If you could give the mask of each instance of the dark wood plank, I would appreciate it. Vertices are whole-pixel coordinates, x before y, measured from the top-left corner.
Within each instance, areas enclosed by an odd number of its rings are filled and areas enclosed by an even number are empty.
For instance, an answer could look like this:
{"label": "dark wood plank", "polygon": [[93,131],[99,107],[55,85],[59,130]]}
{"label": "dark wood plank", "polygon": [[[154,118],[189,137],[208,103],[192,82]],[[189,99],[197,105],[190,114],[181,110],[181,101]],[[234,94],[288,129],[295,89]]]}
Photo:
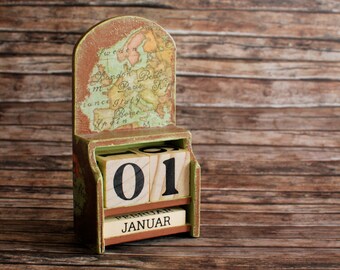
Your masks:
{"label": "dark wood plank", "polygon": [[[337,62],[321,62],[316,65],[312,62],[272,61],[267,61],[261,62],[255,61],[233,60],[209,59],[191,59],[179,58],[177,61],[177,74],[183,76],[201,76],[231,78],[258,79],[295,80],[328,80],[339,81],[340,64]],[[24,74],[60,74],[71,73],[71,66],[72,64],[70,56],[3,56],[0,65],[0,73],[7,73],[11,74],[15,73]]]}
{"label": "dark wood plank", "polygon": [[[27,194],[31,194],[29,189],[28,193],[26,188],[26,194],[24,194],[27,198],[21,198],[19,192],[8,192],[11,194],[6,194],[0,200],[0,207],[9,208],[43,208],[41,207],[52,209],[56,208],[69,209],[73,209],[73,198],[68,198],[68,200],[66,196],[58,196],[64,199],[54,199],[55,196],[51,196],[52,198],[47,200],[46,197],[41,199],[37,198],[37,196],[27,196]],[[46,191],[41,194],[48,194]],[[15,198],[8,198],[12,195]],[[7,188],[9,189],[4,190],[11,190],[11,188]],[[2,195],[5,192],[0,192]],[[36,190],[34,187],[32,190]]]}
{"label": "dark wood plank", "polygon": [[[320,81],[262,80],[223,78],[181,76],[177,78],[177,100],[178,106],[200,106],[233,107],[313,107],[338,106],[340,102],[340,98],[338,94],[339,82],[329,81]],[[0,101],[7,102],[50,102],[71,101],[71,76],[60,75],[36,75],[0,74],[0,87],[8,90],[0,92]]]}
{"label": "dark wood plank", "polygon": [[[270,199],[271,194],[269,191],[268,198],[268,203],[257,203],[235,202],[231,200],[227,203],[223,203],[224,198],[213,202],[204,201],[201,206],[201,210],[204,211],[236,213],[247,213],[251,215],[255,215],[258,213],[292,214],[326,214],[339,213],[339,204],[335,203],[328,203],[324,199],[324,203],[312,204],[308,203],[306,199],[306,203],[302,202],[304,196],[308,198],[312,193],[307,192],[292,193],[288,192],[277,193],[277,196],[283,196],[276,201]],[[282,203],[278,200],[284,201],[283,200],[287,199],[287,195],[290,196],[290,194],[296,194],[296,197],[291,196],[291,203]],[[203,188],[203,197],[207,198],[213,191],[207,191]],[[250,192],[238,192],[239,195],[244,194],[244,195],[251,194]],[[325,193],[319,192],[320,197]],[[332,194],[331,196],[337,197],[337,194]],[[231,191],[231,195],[236,194]],[[251,197],[250,195],[251,201],[255,196]],[[255,191],[254,195],[258,194]]]}
{"label": "dark wood plank", "polygon": [[[241,37],[230,35],[208,35],[210,36],[191,34],[187,35],[173,34],[176,45],[178,58],[243,59],[251,60],[312,61],[318,62],[325,61],[335,62],[340,60],[340,56],[339,50],[340,46],[336,40],[328,40],[293,38],[250,37]],[[0,54],[5,55],[42,55],[51,56],[72,55],[74,45],[82,35],[74,33],[30,32],[3,31],[0,36]]]}
{"label": "dark wood plank", "polygon": [[[268,80],[262,80],[223,78],[195,77],[179,77],[177,85],[177,99],[178,105],[194,106],[237,107],[275,107],[279,108],[286,107],[311,107],[338,106],[340,102],[338,91],[340,83],[332,81],[306,81],[284,80],[274,80],[275,75],[268,75]],[[191,72],[191,67],[187,67],[186,71]],[[246,71],[241,73],[246,76]],[[250,63],[249,68],[252,68]]]}
{"label": "dark wood plank", "polygon": [[17,171],[20,170],[41,170],[50,171],[50,170],[57,171],[55,170],[62,171],[68,171],[72,169],[72,163],[71,156],[33,156],[35,157],[27,156],[20,156],[0,156],[0,167],[1,169]]}
{"label": "dark wood plank", "polygon": [[[233,246],[244,247],[255,247],[255,246],[259,248],[264,247],[270,247],[274,248],[276,247],[280,248],[285,247],[290,248],[294,247],[299,248],[303,247],[310,248],[340,248],[340,241],[336,239],[330,240],[323,240],[317,239],[309,240],[301,238],[295,239],[264,239],[260,237],[256,238],[244,239],[230,239],[227,237],[223,242],[218,238],[205,238],[200,241],[200,247],[205,248],[211,246],[219,247],[224,248],[225,246],[229,247]],[[177,242],[171,242],[167,245],[172,246],[172,244],[179,245],[190,248],[190,247],[195,246],[195,239],[190,238],[186,239],[182,238],[177,240]],[[160,244],[166,244],[163,240]]]}
{"label": "dark wood plank", "polygon": [[161,2],[154,0],[137,1],[135,0],[125,0],[121,1],[113,0],[109,1],[99,0],[92,1],[89,3],[88,1],[80,0],[63,1],[49,0],[45,1],[37,0],[24,1],[20,0],[15,1],[11,0],[0,4],[1,5],[21,5],[36,6],[45,5],[54,6],[58,5],[65,6],[69,5],[72,6],[88,6],[86,5],[95,6],[141,6],[159,8],[184,9],[191,9],[195,10],[200,9],[228,9],[233,10],[237,9],[257,11],[258,10],[284,11],[297,12],[340,12],[340,4],[335,0],[304,0],[289,2],[291,1],[269,1],[271,0],[259,1],[246,0],[240,1],[227,0],[219,1],[215,0],[201,1],[197,6],[197,2],[193,0],[186,1],[166,0]]}
{"label": "dark wood plank", "polygon": [[14,144],[10,141],[2,141],[1,146],[3,155],[21,156],[25,156],[32,159],[37,156],[39,157],[44,155],[59,156],[67,156],[71,155],[71,151],[72,151],[70,142],[65,143],[63,142],[31,142],[29,141],[25,142],[19,141]]}
{"label": "dark wood plank", "polygon": [[[215,204],[222,204],[218,210],[226,210],[234,212],[275,212],[286,213],[284,212],[294,211],[298,213],[308,212],[319,213],[324,209],[324,213],[336,213],[336,207],[331,206],[316,208],[315,204],[325,205],[326,204],[340,204],[340,192],[329,192],[281,191],[256,191],[234,190],[207,190],[203,189],[201,196],[202,203],[213,204],[206,208],[214,210],[219,206]],[[0,206],[6,207],[31,208],[41,208],[43,207],[72,209],[72,190],[68,189],[44,187],[36,187],[8,186],[1,188],[0,194],[2,199],[0,199]],[[279,206],[268,207],[256,206],[244,206],[243,204],[279,204]],[[289,206],[283,206],[280,204],[304,204],[301,206],[296,206],[296,208],[289,209]],[[228,204],[241,204],[241,205],[228,206]],[[48,197],[48,203],[43,201]],[[205,204],[201,208],[205,210]],[[310,206],[306,206],[308,203]]]}
{"label": "dark wood plank", "polygon": [[[3,14],[0,23],[0,30],[8,30],[25,31],[34,29],[34,31],[71,32],[83,32],[100,21],[109,18],[113,15],[133,15],[145,17],[158,23],[173,33],[179,32],[183,34],[194,33],[206,34],[219,32],[221,34],[229,34],[249,36],[303,37],[307,38],[336,39],[339,35],[338,31],[340,14],[330,13],[304,13],[302,17],[300,13],[285,12],[281,12],[279,17],[277,12],[265,11],[242,11],[236,10],[232,12],[220,9],[210,10],[196,10],[193,14],[192,10],[180,9],[181,10],[165,9],[158,9],[155,13],[153,8],[130,7],[88,7],[67,6],[69,7],[55,6],[52,7],[44,6],[39,7],[39,12],[36,12],[36,7],[24,6],[13,6],[9,7],[3,6],[0,9],[0,13]],[[45,23],[47,19],[50,23]]]}
{"label": "dark wood plank", "polygon": [[[287,146],[310,147],[340,147],[340,132],[334,131],[307,131],[303,132],[299,131],[272,131],[240,130],[214,131],[215,130],[192,130],[193,139],[196,144],[221,144],[234,145]],[[43,128],[40,126],[28,126],[2,126],[3,133],[0,134],[0,140],[23,141],[42,141],[65,142],[71,142],[72,126],[48,126]]]}
{"label": "dark wood plank", "polygon": [[[258,161],[270,161],[268,160],[283,161],[335,161],[340,158],[340,148],[328,148],[330,149],[319,147],[308,148],[302,147],[281,147],[277,148],[273,146],[255,146],[221,145],[205,145],[207,144],[197,145],[195,143],[193,147],[198,157],[202,157],[206,160],[227,161],[236,161],[236,160],[245,162]],[[14,145],[9,141],[1,141],[3,154],[5,154],[13,157],[18,156],[35,156],[40,157],[45,156],[70,156],[72,151],[70,142],[48,142],[44,141],[40,142],[18,142]]]}
{"label": "dark wood plank", "polygon": [[37,125],[46,126],[70,126],[72,123],[72,102],[47,102],[45,103],[2,103],[0,109],[0,119],[2,125],[15,125],[19,126],[22,125]]}
{"label": "dark wood plank", "polygon": [[[296,226],[238,226],[202,225],[202,237],[207,238],[238,239],[252,239],[256,238],[267,239],[312,239],[338,239],[339,231],[339,226],[310,226],[306,227]],[[73,226],[72,221],[61,221],[53,220],[49,221],[29,220],[24,221],[18,220],[2,220],[0,224],[1,232],[6,233],[25,232],[28,238],[30,233],[38,237],[40,236],[36,234],[37,231],[48,234],[62,234],[66,235],[73,234]],[[169,242],[168,239],[180,239],[183,237],[177,236],[171,236],[149,241],[144,241],[133,243],[129,243],[129,245],[143,245],[143,243],[148,242],[148,245],[161,245],[164,243],[168,242],[167,245],[176,245],[176,241]],[[184,239],[188,241],[195,241],[195,239],[185,237]],[[6,246],[2,245],[0,240],[0,249],[3,250]],[[31,245],[37,242],[32,240]],[[21,242],[19,239],[15,242]],[[83,248],[85,252],[87,250]]]}
{"label": "dark wood plank", "polygon": [[[271,131],[275,130],[286,131],[318,131],[322,132],[331,131],[340,131],[340,107],[311,108],[231,108],[203,106],[205,107],[177,106],[177,119],[178,125],[185,127],[191,130],[213,130],[217,131],[234,130],[266,130]],[[0,124],[5,125],[27,125],[44,126],[47,130],[47,126],[70,126],[72,117],[71,112],[72,108],[71,102],[51,103],[46,103],[39,102],[35,103],[1,103],[0,112]]]}
{"label": "dark wood plank", "polygon": [[[204,225],[202,227],[202,237],[207,238],[236,239],[252,239],[256,238],[269,239],[313,239],[338,239],[339,231],[339,226],[309,226],[305,227],[299,226],[261,226],[250,226]],[[51,221],[29,220],[24,221],[18,220],[1,220],[0,226],[2,233],[7,233],[24,232],[36,235],[37,231],[48,234],[62,234],[66,235],[73,234],[73,225],[72,221],[65,221],[49,220]],[[168,240],[168,238],[182,239],[178,236],[170,236],[149,241],[149,245],[160,245]],[[140,245],[148,241],[141,241],[143,242],[129,243],[129,245]],[[166,243],[169,245],[176,245],[176,241]],[[0,240],[0,249],[3,250],[5,246],[2,245]],[[185,237],[186,241],[191,241],[190,238]],[[33,240],[31,244],[36,243]]]}
{"label": "dark wood plank", "polygon": [[38,220],[51,221],[55,220],[68,221],[73,221],[73,209],[58,209],[40,208],[41,209],[34,208],[18,208],[14,209],[8,208],[1,208],[0,220],[19,220],[23,221],[28,220]]}
{"label": "dark wood plank", "polygon": [[76,238],[75,234],[71,233],[65,233],[61,231],[62,232],[54,232],[53,234],[41,232],[38,234],[33,234],[28,232],[22,232],[19,234],[8,233],[4,233],[0,235],[0,241],[26,242],[33,242],[42,243],[47,242],[57,244],[59,243],[64,244],[73,244],[76,242]]}
{"label": "dark wood plank", "polygon": [[43,128],[40,126],[11,126],[7,125],[1,127],[3,132],[4,133],[0,133],[0,140],[23,141],[50,141],[67,142],[71,142],[72,138],[72,126],[47,126]]}
{"label": "dark wood plank", "polygon": [[300,176],[296,175],[292,176],[274,175],[224,175],[220,173],[215,174],[202,174],[202,187],[207,190],[211,189],[218,190],[226,190],[261,191],[277,191],[275,192],[284,191],[309,192],[340,192],[339,180],[339,176],[316,176],[312,175]]}
{"label": "dark wood plank", "polygon": [[[302,238],[290,239],[279,239],[267,237],[264,238],[258,237],[259,247],[288,247],[325,248],[338,248],[340,245],[340,241],[336,239],[319,239],[311,240]],[[0,236],[0,242],[7,242],[11,241],[20,243],[24,242],[47,243],[57,245],[62,244],[67,245],[67,244],[71,245],[76,242],[75,235],[71,234],[55,233],[51,235],[48,233],[41,233],[38,235],[23,232],[14,236],[12,233],[6,233]],[[222,243],[220,239],[209,237],[199,240],[201,248],[211,247],[213,246],[222,248],[226,246],[250,247],[254,247],[256,239],[248,238],[238,238],[238,239],[226,237],[225,241]],[[189,248],[195,246],[196,239],[191,239],[193,238],[183,236],[182,238],[176,237],[176,241],[171,241],[167,237],[168,243],[163,239],[155,239],[155,241],[148,241],[150,246],[157,246],[161,247],[162,245],[166,244],[170,247],[180,246]],[[146,243],[145,242],[133,244],[130,245],[138,245],[142,248]],[[1,249],[1,243],[0,245],[0,251]]]}
{"label": "dark wood plank", "polygon": [[[202,225],[237,226],[283,226],[287,225],[292,226],[340,226],[340,213],[287,213],[253,212],[255,213],[247,212],[228,212],[227,209],[223,211],[201,211],[202,221]],[[16,208],[15,211],[10,208],[0,208],[0,220],[15,220],[19,221],[32,220],[54,220],[73,221],[73,209],[60,209],[38,208]]]}
{"label": "dark wood plank", "polygon": [[211,225],[221,225],[242,226],[246,225],[269,226],[274,226],[272,225],[281,226],[285,226],[285,224],[293,226],[340,226],[340,214],[326,214],[322,213],[320,214],[282,213],[257,213],[252,215],[248,213],[242,213],[216,212],[209,212],[202,211],[202,224]]}
{"label": "dark wood plank", "polygon": [[[237,60],[221,60],[193,59],[182,61],[180,58],[177,62],[178,74],[195,76],[200,75],[212,76],[230,78],[243,78],[264,79],[268,78],[272,79],[289,80],[300,80],[304,79],[323,80],[338,80],[339,78],[338,73],[340,69],[340,65],[336,65],[327,62],[316,65],[314,63],[306,62],[285,62],[267,61],[265,62]],[[324,72],[320,72],[321,69]]]}
{"label": "dark wood plank", "polygon": [[330,131],[339,131],[340,121],[339,115],[340,111],[339,107],[321,108],[240,108],[206,107],[186,107],[177,107],[178,115],[177,120],[179,125],[193,129],[222,130],[228,129],[247,130],[278,130],[305,131],[309,130]]}
{"label": "dark wood plank", "polygon": [[119,0],[121,1],[113,0],[111,1],[97,0],[89,2],[84,0],[64,1],[48,0],[44,1],[38,0],[23,1],[21,0],[17,1],[10,0],[0,4],[1,5],[16,5],[41,6],[43,5],[54,6],[58,5],[63,6],[73,5],[71,6],[121,6],[140,6],[158,8],[185,9],[194,9],[192,10],[209,9],[248,10],[255,11],[262,10],[279,11],[302,12],[340,12],[340,4],[335,0],[305,0],[292,3],[288,1],[279,1],[263,0],[259,1],[249,0],[238,1],[228,0],[219,1],[215,0],[211,0],[201,1],[197,6],[197,2],[193,0],[182,1],[170,0],[166,0],[161,2],[154,0],[141,1],[131,0]]}
{"label": "dark wood plank", "polygon": [[[65,188],[55,187],[46,187],[24,186],[13,186],[9,185],[7,186],[2,186],[0,192],[1,198],[18,199],[18,200],[23,199],[30,199],[35,200],[40,199],[42,200],[47,198],[50,200],[69,200],[73,199],[72,195],[72,188],[70,187]],[[43,206],[45,202],[40,201],[41,206]]]}
{"label": "dark wood plank", "polygon": [[[292,192],[340,192],[339,180],[339,176],[317,176],[309,175],[305,176],[257,175],[240,175],[202,174],[202,186],[203,190],[257,191]],[[41,187],[72,188],[72,175],[71,171],[31,171],[19,170],[15,171],[11,170],[1,170],[0,186],[25,187],[32,187],[36,188]]]}
{"label": "dark wood plank", "polygon": [[[290,147],[276,147],[240,146],[206,145],[195,145],[194,149],[199,161],[201,162],[203,173],[214,174],[250,174],[263,175],[267,174],[272,175],[309,175],[334,176],[340,174],[339,167],[339,148],[316,148]],[[34,142],[26,143],[21,141],[22,149],[18,149],[13,153],[13,147],[8,143],[3,143],[3,150],[6,156],[0,156],[0,166],[2,169],[13,170],[21,169],[28,170],[70,170],[72,166],[71,161],[71,147],[65,144],[61,147],[56,143]],[[25,153],[34,153],[33,156],[22,155]],[[36,148],[39,143],[39,149]]]}
{"label": "dark wood plank", "polygon": [[[68,269],[66,270],[86,269],[98,269],[98,266],[93,267],[85,266],[71,266],[47,265],[43,264],[41,265],[33,264],[29,264],[29,269],[36,270],[40,270],[42,269],[47,270],[54,269],[59,270],[63,270]],[[14,263],[10,264],[5,263],[1,265],[3,266],[3,268],[7,270],[28,269],[27,264],[17,264],[19,263],[13,264]],[[112,267],[110,266],[104,267],[106,266],[101,266],[100,269],[105,270],[112,269]],[[115,269],[119,270],[123,270],[127,268],[123,266],[121,267],[115,267]]]}
{"label": "dark wood plank", "polygon": [[74,234],[73,227],[73,221],[64,221],[62,220],[58,221],[54,220],[48,221],[49,220],[42,221],[32,220],[28,220],[24,222],[16,220],[2,220],[0,224],[0,229],[2,233],[9,232],[31,232],[35,233],[38,231],[44,233],[52,233],[50,234],[57,233],[70,234]]}
{"label": "dark wood plank", "polygon": [[217,144],[240,145],[285,146],[330,147],[340,147],[340,132],[311,132],[291,131],[287,132],[273,131],[256,131],[236,130],[238,131],[231,130],[225,131],[203,130],[192,130],[193,139],[196,144]]}
{"label": "dark wood plank", "polygon": [[339,165],[339,161],[288,161],[284,162],[280,161],[273,161],[261,162],[255,161],[249,162],[233,161],[209,160],[202,158],[200,161],[202,165],[202,172],[205,174],[220,174],[227,175],[231,174],[233,175],[237,174],[266,175],[278,175],[303,176],[307,175],[324,176],[340,175]]}
{"label": "dark wood plank", "polygon": [[1,57],[0,73],[25,73],[42,75],[45,74],[60,74],[71,73],[72,59],[68,56],[6,56]]}
{"label": "dark wood plank", "polygon": [[[171,269],[176,269],[179,265],[186,269],[197,269],[197,261],[200,268],[208,268],[212,265],[217,268],[222,269],[229,267],[233,269],[243,269],[252,265],[265,269],[272,269],[276,267],[281,269],[298,268],[318,269],[327,267],[332,268],[337,267],[340,261],[337,255],[338,250],[334,248],[314,249],[292,248],[291,249],[279,248],[260,248],[256,249],[252,248],[228,247],[205,248],[207,254],[204,254],[204,250],[196,247],[191,248],[192,255],[188,257],[188,247],[181,248],[177,247],[162,249],[158,247],[145,247],[141,250],[133,246],[122,246],[119,248],[112,248],[108,250],[106,254],[101,256],[62,254],[49,254],[43,253],[44,262],[49,265],[80,266],[96,266],[99,264],[114,267],[146,268],[169,269],[169,261],[173,261]],[[26,264],[41,264],[41,259],[32,252],[23,251],[16,253],[8,251],[3,252],[4,263],[14,263],[19,261]]]}
{"label": "dark wood plank", "polygon": [[47,172],[43,171],[33,171],[19,170],[15,171],[9,170],[0,170],[1,177],[0,182],[0,186],[12,186],[35,187],[49,187],[68,188],[72,188],[72,171],[51,171]]}
{"label": "dark wood plank", "polygon": [[73,33],[68,33],[60,34],[62,33],[40,32],[19,32],[15,31],[1,31],[0,40],[0,55],[16,55],[20,54],[29,55],[72,55],[73,48],[76,43],[81,36],[81,34]]}
{"label": "dark wood plank", "polygon": [[293,61],[336,61],[339,57],[339,42],[330,40],[328,41],[316,39],[304,39],[303,37],[295,38],[282,38],[260,37],[242,37],[230,35],[174,35],[174,39],[176,43],[178,57],[183,58],[199,58],[228,59],[266,60],[271,60],[284,61],[288,60]]}
{"label": "dark wood plank", "polygon": [[222,203],[220,204],[231,203],[268,204],[274,203],[275,204],[328,204],[336,204],[340,205],[340,192],[335,193],[331,192],[292,192],[288,191],[284,192],[256,191],[245,191],[213,190],[208,191],[204,190],[202,192],[202,202],[205,203]]}
{"label": "dark wood plank", "polygon": [[6,74],[0,74],[0,87],[5,90],[0,92],[0,101],[7,102],[32,102],[37,101],[50,102],[71,101],[72,86],[71,81],[71,76],[45,75],[47,76],[34,75]]}
{"label": "dark wood plank", "polygon": [[[337,214],[339,209],[339,192],[331,192],[327,193],[323,192],[314,193],[308,192],[268,192],[268,194],[261,192],[232,191],[228,192],[221,192],[202,189],[202,200],[201,211],[215,211],[233,213],[248,213],[254,215],[257,213],[296,214]],[[18,192],[11,192],[5,196],[0,201],[0,208],[29,208],[38,211],[46,209],[73,210],[73,201],[70,195],[73,192],[64,192],[64,194],[56,194],[54,189],[47,199],[43,195],[48,194],[49,189],[42,191],[42,195],[30,196],[24,193],[25,188],[17,188]],[[31,190],[39,190],[36,187]],[[11,186],[8,190],[14,189]],[[220,197],[224,194],[224,198]]]}
{"label": "dark wood plank", "polygon": [[330,148],[332,149],[322,148],[284,147],[276,147],[240,146],[217,145],[194,145],[195,154],[205,159],[225,161],[229,161],[238,160],[246,162],[261,161],[301,161],[325,161],[332,160],[337,161],[340,157],[340,148]]}
{"label": "dark wood plank", "polygon": [[264,239],[282,239],[286,240],[293,239],[338,239],[339,231],[339,226],[308,226],[304,227],[300,226],[233,226],[202,225],[202,236],[208,238],[213,237],[213,238],[236,239],[255,239],[259,238]]}

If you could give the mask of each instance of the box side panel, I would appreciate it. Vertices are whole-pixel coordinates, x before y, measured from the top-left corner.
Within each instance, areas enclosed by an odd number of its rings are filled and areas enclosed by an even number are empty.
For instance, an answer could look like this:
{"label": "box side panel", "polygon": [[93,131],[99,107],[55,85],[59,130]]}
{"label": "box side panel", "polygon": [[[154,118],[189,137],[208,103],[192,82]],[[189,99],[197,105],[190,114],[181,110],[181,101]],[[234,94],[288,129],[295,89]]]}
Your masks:
{"label": "box side panel", "polygon": [[201,169],[196,159],[191,160],[191,174],[190,189],[192,200],[191,199],[191,204],[189,206],[189,218],[191,226],[191,229],[190,234],[194,237],[199,237],[200,235],[200,206],[201,196],[200,192],[201,188]]}
{"label": "box side panel", "polygon": [[93,250],[98,253],[104,252],[104,247],[102,237],[102,220],[103,216],[102,211],[102,190],[101,181],[95,178],[96,174],[94,174],[90,164],[90,154],[88,148],[88,144],[84,141],[74,136],[73,145],[73,181],[74,215],[74,225],[76,236]]}

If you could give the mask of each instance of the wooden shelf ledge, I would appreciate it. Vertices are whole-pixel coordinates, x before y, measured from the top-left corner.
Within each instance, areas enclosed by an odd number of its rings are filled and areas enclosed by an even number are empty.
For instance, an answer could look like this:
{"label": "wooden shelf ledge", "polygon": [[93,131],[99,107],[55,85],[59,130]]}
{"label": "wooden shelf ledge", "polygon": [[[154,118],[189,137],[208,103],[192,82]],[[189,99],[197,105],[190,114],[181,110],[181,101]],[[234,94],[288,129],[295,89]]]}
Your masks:
{"label": "wooden shelf ledge", "polygon": [[155,202],[144,204],[129,206],[113,208],[108,209],[104,209],[104,214],[105,218],[118,215],[131,213],[145,211],[152,210],[160,208],[164,208],[183,205],[187,205],[191,203],[191,197],[185,197],[187,198],[182,198],[178,199],[170,200]]}

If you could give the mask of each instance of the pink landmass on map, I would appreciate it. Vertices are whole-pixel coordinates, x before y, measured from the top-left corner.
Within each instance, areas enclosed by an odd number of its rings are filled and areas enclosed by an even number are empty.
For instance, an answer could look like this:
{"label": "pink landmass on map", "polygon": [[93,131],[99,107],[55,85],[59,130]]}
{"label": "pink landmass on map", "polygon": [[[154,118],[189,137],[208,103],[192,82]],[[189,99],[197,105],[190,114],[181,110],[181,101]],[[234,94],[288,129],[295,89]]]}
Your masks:
{"label": "pink landmass on map", "polygon": [[144,34],[140,33],[138,33],[131,37],[131,38],[124,46],[123,48],[118,51],[117,56],[118,61],[122,62],[126,59],[128,59],[129,63],[133,66],[137,63],[138,63],[140,55],[137,50],[137,49],[141,44],[145,38]]}

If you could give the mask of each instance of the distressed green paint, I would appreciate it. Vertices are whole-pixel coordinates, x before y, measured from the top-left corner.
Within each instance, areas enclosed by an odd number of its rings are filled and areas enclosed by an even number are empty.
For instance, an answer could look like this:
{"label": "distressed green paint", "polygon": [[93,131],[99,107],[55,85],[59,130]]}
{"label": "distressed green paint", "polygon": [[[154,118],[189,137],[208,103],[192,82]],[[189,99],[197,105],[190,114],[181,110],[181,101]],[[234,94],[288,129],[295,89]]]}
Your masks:
{"label": "distressed green paint", "polygon": [[189,218],[191,226],[191,230],[190,232],[191,236],[195,237],[199,237],[200,235],[200,180],[201,170],[200,166],[196,160],[192,160],[191,163],[191,181],[190,190],[192,201],[190,205],[189,206]]}
{"label": "distressed green paint", "polygon": [[73,185],[74,193],[73,191],[74,201],[74,212],[76,216],[80,216],[82,214],[84,207],[84,206],[86,199],[86,195],[85,186],[84,182],[82,178],[74,178]]}

